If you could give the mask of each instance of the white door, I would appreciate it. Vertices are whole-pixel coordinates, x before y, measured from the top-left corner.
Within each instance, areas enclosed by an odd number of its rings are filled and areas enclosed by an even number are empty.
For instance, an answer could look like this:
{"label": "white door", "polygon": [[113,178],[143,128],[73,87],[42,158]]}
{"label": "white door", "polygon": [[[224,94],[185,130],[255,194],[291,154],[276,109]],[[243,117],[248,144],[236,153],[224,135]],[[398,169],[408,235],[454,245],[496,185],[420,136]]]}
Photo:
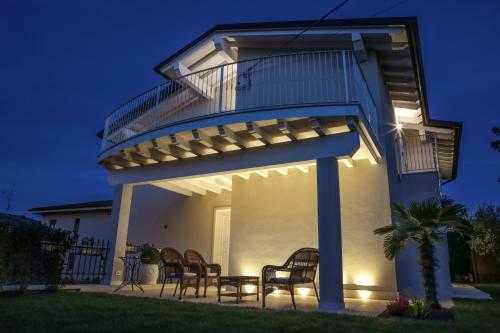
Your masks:
{"label": "white door", "polygon": [[229,255],[230,227],[231,208],[215,208],[214,224],[214,228],[213,259],[213,263],[217,263],[221,265],[222,272],[220,273],[223,275],[228,275]]}

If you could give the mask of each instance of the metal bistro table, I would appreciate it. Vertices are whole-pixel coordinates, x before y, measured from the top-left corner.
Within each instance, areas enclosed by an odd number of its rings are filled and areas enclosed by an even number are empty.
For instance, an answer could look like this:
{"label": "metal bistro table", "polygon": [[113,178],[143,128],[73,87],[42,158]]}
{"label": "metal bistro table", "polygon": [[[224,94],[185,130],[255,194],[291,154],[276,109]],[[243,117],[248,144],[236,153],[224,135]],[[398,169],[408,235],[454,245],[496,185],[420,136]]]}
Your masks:
{"label": "metal bistro table", "polygon": [[124,262],[124,267],[123,282],[115,289],[115,293],[127,285],[131,285],[133,291],[135,286],[144,293],[144,291],[140,283],[139,277],[139,273],[141,265],[141,257],[132,257],[118,257]]}
{"label": "metal bistro table", "polygon": [[[243,297],[256,295],[256,300],[259,301],[259,276],[222,276],[219,278],[218,289],[218,302],[221,303],[221,296],[236,297],[236,303],[238,303]],[[224,286],[231,286],[236,288],[236,292],[229,292],[221,293],[221,288]],[[242,287],[250,285],[255,287],[256,292],[242,292]]]}

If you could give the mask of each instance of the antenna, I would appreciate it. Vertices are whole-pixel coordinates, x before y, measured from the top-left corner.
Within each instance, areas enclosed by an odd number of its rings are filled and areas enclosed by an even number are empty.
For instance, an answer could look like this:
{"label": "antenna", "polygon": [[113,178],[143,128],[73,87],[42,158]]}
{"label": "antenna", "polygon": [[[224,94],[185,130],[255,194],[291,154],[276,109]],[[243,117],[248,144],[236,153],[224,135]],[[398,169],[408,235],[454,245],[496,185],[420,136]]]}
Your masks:
{"label": "antenna", "polygon": [[6,203],[6,208],[5,210],[8,214],[11,209],[12,209],[12,205],[14,193],[15,184],[13,184],[10,190],[3,191],[2,193],[5,199]]}

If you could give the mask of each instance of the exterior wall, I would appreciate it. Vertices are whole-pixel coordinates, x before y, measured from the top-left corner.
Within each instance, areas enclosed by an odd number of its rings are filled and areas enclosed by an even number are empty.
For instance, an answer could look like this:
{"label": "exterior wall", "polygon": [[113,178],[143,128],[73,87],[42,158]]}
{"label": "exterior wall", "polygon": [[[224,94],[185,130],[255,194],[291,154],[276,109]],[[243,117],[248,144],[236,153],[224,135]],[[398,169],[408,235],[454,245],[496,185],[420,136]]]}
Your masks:
{"label": "exterior wall", "polygon": [[[420,201],[433,197],[440,198],[439,186],[436,172],[405,175],[394,185],[391,195],[393,201],[403,205],[407,205],[413,201]],[[397,260],[398,287],[401,292],[410,289],[418,293],[423,293],[420,266],[418,262],[418,252],[416,244],[412,243],[407,249],[400,254]],[[453,293],[450,279],[448,245],[446,237],[443,243],[437,246],[435,255],[439,263],[439,266],[436,272],[436,276],[439,298],[442,299],[450,299]]]}
{"label": "exterior wall", "polygon": [[268,264],[281,265],[296,250],[303,247],[318,247],[317,226],[316,181],[316,172],[310,167],[310,172],[305,174],[298,170],[290,170],[288,175],[282,175],[272,171],[267,178],[256,175],[252,175],[249,180],[233,179],[230,248],[230,262],[229,273],[233,275],[245,274],[260,276],[262,267]]}
{"label": "exterior wall", "polygon": [[74,229],[74,223],[76,218],[80,218],[79,235],[80,239],[87,237],[102,240],[109,240],[113,232],[110,228],[110,221],[111,217],[109,212],[101,211],[103,212],[91,212],[69,213],[60,214],[62,213],[47,214],[43,216],[42,222],[48,225],[51,220],[56,219],[56,227],[64,230],[73,231]]}
{"label": "exterior wall", "polygon": [[[375,54],[370,53],[367,62],[361,64],[363,71],[379,113],[379,133],[386,133],[380,137],[381,144],[385,147],[385,160],[387,164],[386,178],[389,185],[391,202],[407,205],[412,201],[424,200],[430,197],[440,197],[439,183],[435,172],[406,175],[399,179],[398,174],[396,141],[395,116],[392,107],[389,105],[387,95]],[[422,283],[415,244],[411,244],[408,249],[400,254],[396,261],[398,291],[403,292],[409,289],[422,293]],[[439,297],[443,299],[449,299],[452,293],[451,282],[449,274],[449,258],[447,240],[436,249],[436,256],[441,264],[436,273]]]}
{"label": "exterior wall", "polygon": [[194,194],[191,198],[150,185],[134,186],[132,201],[132,205],[128,233],[128,242],[139,245],[149,242],[160,248],[165,246],[174,247],[182,253],[188,248],[197,249],[209,262],[212,256],[214,208],[231,206],[231,192],[223,191],[218,195],[208,193],[204,196]]}

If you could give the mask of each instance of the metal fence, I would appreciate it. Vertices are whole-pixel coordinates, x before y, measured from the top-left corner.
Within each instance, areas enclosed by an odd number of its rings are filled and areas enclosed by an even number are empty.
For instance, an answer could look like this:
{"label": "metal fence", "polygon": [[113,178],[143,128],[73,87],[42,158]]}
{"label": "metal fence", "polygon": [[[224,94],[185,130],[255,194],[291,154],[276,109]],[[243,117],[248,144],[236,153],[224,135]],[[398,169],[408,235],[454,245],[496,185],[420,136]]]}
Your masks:
{"label": "metal fence", "polygon": [[89,240],[76,245],[71,246],[65,257],[65,265],[63,275],[63,280],[65,284],[86,283],[100,283],[106,274],[106,262],[108,258],[109,250],[109,241],[99,240]]}
{"label": "metal fence", "polygon": [[[378,129],[376,109],[365,79],[352,51],[343,50],[288,54],[236,62],[185,75],[149,90],[132,99],[115,110],[106,118],[102,143],[102,150],[147,131],[180,121],[224,112],[243,111],[282,107],[339,104],[359,104],[364,114],[376,133]],[[188,70],[181,68],[181,73]]]}
{"label": "metal fence", "polygon": [[435,135],[431,134],[423,134],[425,135],[409,136],[402,136],[399,140],[401,167],[401,171],[403,174],[407,173],[411,173],[433,171],[439,171],[439,163],[437,155],[437,144]]}

